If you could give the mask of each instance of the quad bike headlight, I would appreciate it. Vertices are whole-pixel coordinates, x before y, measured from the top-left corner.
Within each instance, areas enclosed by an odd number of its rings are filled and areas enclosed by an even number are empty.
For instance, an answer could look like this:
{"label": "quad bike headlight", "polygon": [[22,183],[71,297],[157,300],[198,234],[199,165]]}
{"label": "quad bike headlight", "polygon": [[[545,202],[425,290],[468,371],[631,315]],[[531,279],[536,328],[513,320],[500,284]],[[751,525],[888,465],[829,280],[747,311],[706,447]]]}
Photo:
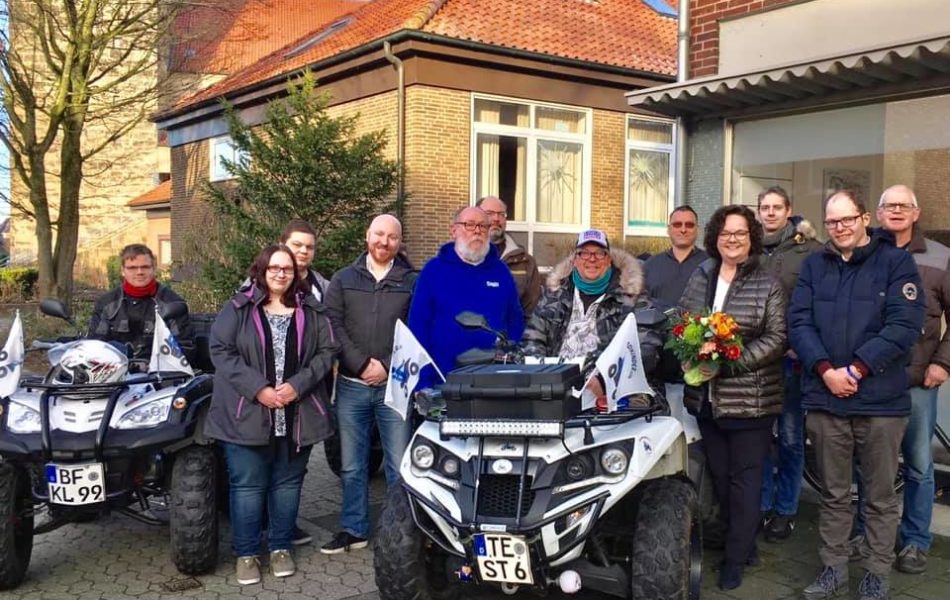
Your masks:
{"label": "quad bike headlight", "polygon": [[606,448],[601,455],[601,466],[606,472],[612,475],[619,475],[624,473],[627,469],[629,460],[626,452],[619,448]]}
{"label": "quad bike headlight", "polygon": [[588,467],[587,462],[580,457],[573,457],[565,464],[565,473],[569,480],[576,482],[588,478],[590,475],[590,470]]}
{"label": "quad bike headlight", "polygon": [[115,428],[123,430],[148,428],[157,426],[163,423],[167,420],[170,410],[172,402],[172,397],[166,397],[149,402],[133,409],[123,415],[116,424]]}
{"label": "quad bike headlight", "polygon": [[459,460],[453,456],[446,456],[441,462],[441,468],[442,472],[451,477],[457,477],[460,469],[460,464]]}
{"label": "quad bike headlight", "polygon": [[11,433],[20,434],[26,434],[37,433],[41,431],[40,413],[27,406],[12,401],[8,403],[7,420],[7,428]]}
{"label": "quad bike headlight", "polygon": [[435,461],[435,453],[432,447],[427,444],[421,443],[412,448],[411,454],[411,460],[413,465],[420,469],[430,469],[433,465]]}

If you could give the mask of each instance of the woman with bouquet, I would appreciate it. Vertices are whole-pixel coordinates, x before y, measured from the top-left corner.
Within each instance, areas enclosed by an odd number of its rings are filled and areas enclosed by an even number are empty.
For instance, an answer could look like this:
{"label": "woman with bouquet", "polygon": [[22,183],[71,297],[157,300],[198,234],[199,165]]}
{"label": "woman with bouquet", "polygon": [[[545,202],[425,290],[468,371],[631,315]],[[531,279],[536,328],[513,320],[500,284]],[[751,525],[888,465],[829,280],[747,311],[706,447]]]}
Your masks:
{"label": "woman with bouquet", "polygon": [[720,570],[719,585],[721,589],[733,589],[741,585],[744,565],[757,562],[755,537],[759,519],[759,506],[763,464],[771,442],[773,421],[782,410],[784,384],[782,358],[786,350],[786,297],[779,282],[761,267],[763,231],[750,208],[731,204],[716,211],[706,226],[704,245],[710,258],[699,266],[689,280],[680,303],[683,309],[693,315],[721,311],[712,324],[706,316],[706,325],[718,331],[712,339],[716,341],[699,344],[696,358],[682,363],[692,385],[685,386],[684,400],[688,410],[697,417],[725,528],[725,556]]}

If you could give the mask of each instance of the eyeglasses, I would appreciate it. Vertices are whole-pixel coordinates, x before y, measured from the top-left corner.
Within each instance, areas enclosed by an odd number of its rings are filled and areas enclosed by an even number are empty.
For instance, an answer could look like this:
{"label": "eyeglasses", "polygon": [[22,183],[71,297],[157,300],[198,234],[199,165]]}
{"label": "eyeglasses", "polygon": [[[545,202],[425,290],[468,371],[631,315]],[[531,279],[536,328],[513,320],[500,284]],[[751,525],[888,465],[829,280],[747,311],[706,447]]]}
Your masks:
{"label": "eyeglasses", "polygon": [[489,216],[489,218],[493,218],[497,217],[502,218],[506,218],[507,214],[506,211],[491,211],[482,209],[485,214]]}
{"label": "eyeglasses", "polygon": [[282,267],[278,265],[269,265],[267,268],[267,272],[274,275],[281,274],[292,276],[295,271],[295,267]]}
{"label": "eyeglasses", "polygon": [[919,208],[915,205],[910,203],[885,203],[879,206],[885,211],[891,213],[904,212],[911,212]]}
{"label": "eyeglasses", "polygon": [[855,215],[836,219],[824,220],[824,226],[829,230],[836,230],[840,227],[847,228],[853,227],[861,216],[862,215]]}
{"label": "eyeglasses", "polygon": [[122,269],[135,272],[138,271],[148,271],[153,269],[153,265],[138,266],[128,265],[124,265]]}
{"label": "eyeglasses", "polygon": [[606,250],[578,250],[575,254],[576,257],[585,260],[590,260],[594,259],[599,260],[604,259],[608,254]]}
{"label": "eyeglasses", "polygon": [[750,232],[747,230],[730,231],[721,231],[718,236],[720,238],[718,239],[727,240],[733,239],[737,241],[742,241],[746,240],[749,236]]}
{"label": "eyeglasses", "polygon": [[483,232],[488,232],[490,229],[490,225],[481,223],[471,222],[456,222],[453,224],[462,226],[466,231],[470,232],[474,232],[477,230]]}
{"label": "eyeglasses", "polygon": [[677,221],[679,222],[673,222],[669,224],[671,228],[677,229],[684,228],[691,230],[696,227],[696,222],[683,222]]}

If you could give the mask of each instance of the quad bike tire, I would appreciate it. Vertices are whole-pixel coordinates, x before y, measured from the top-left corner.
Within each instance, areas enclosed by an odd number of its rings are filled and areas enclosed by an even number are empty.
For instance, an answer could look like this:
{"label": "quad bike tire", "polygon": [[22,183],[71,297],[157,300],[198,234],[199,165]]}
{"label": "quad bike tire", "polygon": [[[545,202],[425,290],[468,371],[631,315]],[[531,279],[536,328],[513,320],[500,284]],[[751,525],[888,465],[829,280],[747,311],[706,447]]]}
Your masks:
{"label": "quad bike tire", "polygon": [[176,455],[171,475],[170,489],[169,524],[173,562],[181,573],[189,575],[203,574],[212,571],[217,564],[218,550],[217,487],[217,458],[213,447],[193,445],[182,450]]}
{"label": "quad bike tire", "polygon": [[680,479],[666,478],[647,482],[638,503],[633,540],[633,555],[631,565],[631,595],[634,600],[683,600],[698,598],[701,554],[699,511],[697,495],[691,483]]}
{"label": "quad bike tire", "polygon": [[[338,433],[324,441],[324,451],[326,460],[328,465],[331,470],[337,477],[341,477],[342,467],[342,462],[340,437]],[[368,477],[371,479],[380,469],[383,463],[384,457],[379,434],[375,426],[372,429],[369,463],[368,468]]]}
{"label": "quad bike tire", "polygon": [[28,569],[32,552],[34,519],[32,513],[32,502],[29,475],[25,470],[15,465],[0,463],[0,591],[14,588],[22,582]]}
{"label": "quad bike tire", "polygon": [[388,487],[382,514],[379,520],[374,551],[374,564],[375,578],[381,600],[454,600],[459,594],[458,586],[449,581],[445,574],[443,561],[438,560],[445,555],[415,526],[407,494],[400,483]]}

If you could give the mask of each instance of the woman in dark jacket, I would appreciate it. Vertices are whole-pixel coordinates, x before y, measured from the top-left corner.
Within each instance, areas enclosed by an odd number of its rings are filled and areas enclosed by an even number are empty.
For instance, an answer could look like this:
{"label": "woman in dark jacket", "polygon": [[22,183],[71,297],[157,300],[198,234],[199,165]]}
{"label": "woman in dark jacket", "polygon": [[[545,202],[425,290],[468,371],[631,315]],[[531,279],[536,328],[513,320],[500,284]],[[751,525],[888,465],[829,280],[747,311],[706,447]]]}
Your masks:
{"label": "woman in dark jacket", "polygon": [[684,395],[685,406],[697,417],[721,510],[721,517],[726,528],[725,557],[720,572],[719,587],[732,590],[741,584],[744,565],[757,561],[755,538],[758,522],[763,463],[771,441],[773,421],[782,410],[783,384],[782,358],[786,350],[786,298],[780,283],[760,266],[763,231],[751,210],[738,204],[717,209],[706,228],[705,247],[710,258],[699,266],[689,280],[680,303],[683,309],[694,313],[707,310],[727,312],[736,320],[745,347],[737,363],[724,368],[702,387],[687,386]]}
{"label": "woman in dark jacket", "polygon": [[330,374],[337,345],[324,309],[302,286],[290,248],[276,244],[263,249],[248,271],[252,286],[235,294],[223,307],[211,329],[209,348],[216,369],[212,401],[204,433],[222,444],[228,468],[230,484],[230,510],[238,584],[259,583],[260,570],[257,556],[266,504],[270,569],[276,577],[293,575],[296,567],[290,554],[291,538],[297,515],[301,487],[312,445],[329,437],[332,431],[326,408],[324,378]]}

